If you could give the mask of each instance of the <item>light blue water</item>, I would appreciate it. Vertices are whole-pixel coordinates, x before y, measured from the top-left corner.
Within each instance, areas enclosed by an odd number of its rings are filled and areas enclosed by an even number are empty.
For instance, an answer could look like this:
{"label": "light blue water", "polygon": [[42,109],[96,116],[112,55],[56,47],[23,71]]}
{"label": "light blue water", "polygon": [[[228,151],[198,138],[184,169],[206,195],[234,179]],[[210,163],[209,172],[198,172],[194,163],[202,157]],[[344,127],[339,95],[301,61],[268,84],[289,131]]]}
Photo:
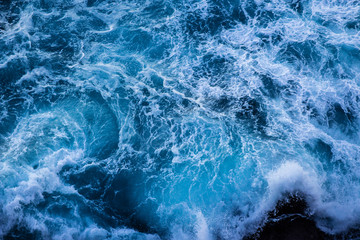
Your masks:
{"label": "light blue water", "polygon": [[267,215],[286,194],[301,192],[309,205],[309,215],[324,232],[335,234],[357,229],[360,223],[360,77],[360,2],[355,0],[248,0],[198,0],[115,1],[111,0],[0,1],[0,238],[20,237],[27,239],[239,239],[253,232],[266,221]]}

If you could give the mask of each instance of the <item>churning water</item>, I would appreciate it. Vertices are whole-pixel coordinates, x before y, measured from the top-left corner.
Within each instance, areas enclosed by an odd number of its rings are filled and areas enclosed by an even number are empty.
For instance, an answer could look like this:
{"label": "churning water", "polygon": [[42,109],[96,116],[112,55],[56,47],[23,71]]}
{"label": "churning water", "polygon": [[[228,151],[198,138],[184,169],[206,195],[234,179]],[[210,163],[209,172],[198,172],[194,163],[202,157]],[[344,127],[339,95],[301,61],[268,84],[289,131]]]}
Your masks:
{"label": "churning water", "polygon": [[241,239],[266,222],[267,213],[275,208],[277,202],[289,194],[301,194],[308,204],[308,214],[321,230],[329,234],[337,234],[359,228],[360,217],[360,2],[355,0],[194,0],[2,0],[0,4],[0,238],[53,239]]}

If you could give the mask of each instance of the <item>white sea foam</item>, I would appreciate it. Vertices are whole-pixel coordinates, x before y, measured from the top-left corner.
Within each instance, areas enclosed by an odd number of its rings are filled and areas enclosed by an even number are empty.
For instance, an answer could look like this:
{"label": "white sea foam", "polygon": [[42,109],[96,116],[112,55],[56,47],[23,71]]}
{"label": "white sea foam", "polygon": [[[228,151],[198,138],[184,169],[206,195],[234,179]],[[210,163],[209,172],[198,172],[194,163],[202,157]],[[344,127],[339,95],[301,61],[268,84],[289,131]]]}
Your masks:
{"label": "white sea foam", "polygon": [[268,209],[272,209],[273,207],[282,195],[288,193],[295,193],[298,191],[304,193],[307,201],[310,205],[310,207],[315,208],[319,205],[319,201],[321,200],[321,192],[322,194],[321,184],[317,178],[316,172],[311,171],[307,171],[296,162],[286,162],[277,169],[269,173],[267,177],[268,187],[268,192],[269,196],[267,197],[266,201],[273,205]]}
{"label": "white sea foam", "polygon": [[[222,3],[203,0],[180,4],[174,1],[125,1],[121,3],[110,1],[95,1],[90,8],[83,0],[72,2],[59,0],[47,3],[40,1],[29,2],[19,13],[19,20],[0,31],[0,38],[9,48],[0,58],[0,71],[18,60],[25,65],[25,72],[10,88],[12,97],[1,96],[0,121],[5,123],[8,118],[16,125],[1,137],[0,172],[0,236],[5,234],[15,225],[21,223],[31,230],[39,230],[44,238],[61,239],[161,239],[157,234],[143,234],[128,228],[103,228],[90,213],[79,214],[82,206],[96,202],[93,212],[103,212],[101,205],[122,208],[112,201],[110,189],[123,170],[141,174],[130,179],[126,186],[129,202],[137,202],[131,216],[139,215],[149,228],[173,239],[233,239],[254,231],[287,193],[302,192],[318,227],[330,233],[339,233],[360,223],[359,194],[359,105],[359,61],[357,55],[359,40],[356,24],[359,8],[357,1],[299,1],[304,10],[295,9],[292,1],[257,1],[251,8],[248,1],[243,1],[229,10]],[[87,166],[99,166],[106,172],[106,193],[96,201],[89,200],[79,191],[83,186],[73,186],[62,172],[71,169],[69,174],[84,173]],[[64,217],[55,216],[46,202],[49,195],[58,199],[52,203],[71,207]],[[226,22],[237,11],[242,12],[250,19]],[[17,111],[16,99],[23,99],[23,111]],[[146,177],[145,188],[142,182],[130,183]],[[57,71],[59,61],[64,68]],[[250,17],[261,12],[265,15]],[[115,151],[106,149],[110,144]],[[222,23],[221,14],[226,16]]]}

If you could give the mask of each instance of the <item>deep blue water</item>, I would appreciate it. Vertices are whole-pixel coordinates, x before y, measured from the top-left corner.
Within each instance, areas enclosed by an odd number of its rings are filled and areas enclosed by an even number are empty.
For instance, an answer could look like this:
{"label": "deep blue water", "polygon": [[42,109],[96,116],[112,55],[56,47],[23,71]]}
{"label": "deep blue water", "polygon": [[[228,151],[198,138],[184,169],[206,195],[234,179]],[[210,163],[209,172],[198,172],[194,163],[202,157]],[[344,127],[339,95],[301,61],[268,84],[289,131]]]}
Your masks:
{"label": "deep blue water", "polygon": [[307,215],[323,231],[329,234],[340,234],[360,227],[360,3],[356,0],[132,0],[125,1],[105,0],[2,0],[0,4],[0,238],[45,239],[241,239],[267,222],[267,213],[275,208],[277,202],[289,194],[301,194],[309,206]]}

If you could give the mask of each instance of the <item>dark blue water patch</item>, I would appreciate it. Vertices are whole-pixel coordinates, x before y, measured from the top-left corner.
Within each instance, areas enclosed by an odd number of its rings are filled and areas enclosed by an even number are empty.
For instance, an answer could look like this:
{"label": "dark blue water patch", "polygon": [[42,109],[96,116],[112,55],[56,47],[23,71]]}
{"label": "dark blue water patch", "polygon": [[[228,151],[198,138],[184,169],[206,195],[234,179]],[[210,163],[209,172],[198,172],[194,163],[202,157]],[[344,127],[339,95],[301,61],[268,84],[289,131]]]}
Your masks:
{"label": "dark blue water patch", "polygon": [[210,1],[208,9],[203,11],[198,9],[194,11],[189,6],[189,11],[184,14],[183,19],[184,22],[182,23],[183,29],[187,36],[192,38],[196,40],[204,40],[207,35],[215,36],[219,33],[224,29],[228,29],[236,25],[236,22],[231,16],[234,6],[227,1],[219,2],[221,1]]}
{"label": "dark blue water patch", "polygon": [[107,0],[87,0],[86,3],[87,6],[89,7],[93,7],[98,5],[106,1]]}
{"label": "dark blue water patch", "polygon": [[247,122],[249,125],[250,129],[257,131],[261,133],[265,133],[264,131],[267,126],[267,114],[266,109],[264,104],[263,104],[258,100],[254,98],[248,97],[250,96],[246,96],[239,99],[239,101],[237,111],[235,114],[236,118],[243,121]]}
{"label": "dark blue water patch", "polygon": [[225,96],[221,96],[217,99],[214,99],[211,103],[212,106],[211,107],[215,110],[213,111],[220,112],[225,112],[235,105],[237,101],[236,98],[224,95]]}
{"label": "dark blue water patch", "polygon": [[72,61],[77,59],[76,57],[72,56],[68,58],[63,58],[62,54],[55,53],[50,58],[35,52],[28,52],[26,56],[28,67],[28,71],[29,73],[33,70],[37,68],[42,68],[46,69],[46,73],[35,74],[34,79],[26,79],[27,81],[36,80],[36,77],[51,78],[55,81],[56,76],[60,76],[63,78],[69,75],[75,71],[67,66],[73,64]]}
{"label": "dark blue water patch", "polygon": [[[241,131],[240,128],[242,127],[235,124],[234,123],[233,125],[231,121],[224,121],[225,127],[226,127],[226,131],[229,137],[229,145],[232,149],[235,155],[236,152],[241,152],[241,149],[243,145],[241,138]],[[229,158],[227,160],[233,164],[226,164],[226,160],[225,158],[223,166],[226,168],[232,168],[232,165],[235,165],[236,163],[233,159]],[[224,173],[226,173],[229,171],[225,170]]]}
{"label": "dark blue water patch", "polygon": [[20,80],[20,79],[28,70],[28,65],[26,61],[27,60],[19,59],[14,59],[7,63],[5,67],[1,68],[0,69],[0,86],[2,90],[10,87],[15,85],[16,81]]}
{"label": "dark blue water patch", "polygon": [[320,110],[316,108],[315,103],[313,100],[309,99],[306,99],[302,101],[302,102],[304,106],[303,110],[303,114],[307,114],[308,113],[310,118],[316,120],[317,120],[317,122],[321,124],[322,123],[324,122],[324,119],[320,112]]}
{"label": "dark blue water patch", "polygon": [[344,63],[340,62],[338,56],[338,50],[333,46],[326,46],[327,49],[331,55],[328,59],[326,59],[320,70],[321,73],[324,78],[345,79],[351,78],[352,75],[351,71],[348,70],[346,66],[344,68]]}
{"label": "dark blue water patch", "polygon": [[[55,33],[54,30],[51,30],[50,36],[33,43],[33,46],[47,52],[57,54],[56,59],[58,61],[62,64],[70,63],[74,61],[76,56],[79,52],[79,47],[75,37],[71,33],[67,32],[60,31]],[[64,24],[65,29],[67,24]]]}
{"label": "dark blue water patch", "polygon": [[198,9],[196,12],[192,12],[186,15],[184,21],[186,23],[181,25],[184,27],[184,30],[187,34],[196,38],[199,34],[203,34],[207,32],[208,31],[208,27],[206,25],[206,20],[201,16],[202,14]]}
{"label": "dark blue water patch", "polygon": [[[71,95],[78,95],[78,93],[75,86],[67,81],[60,79],[54,79],[54,76],[45,74],[39,74],[27,79],[22,81],[13,88],[16,89],[21,89],[18,94],[27,101],[27,114],[32,114],[37,113],[43,111],[50,111],[51,107],[58,103],[61,104],[60,102],[65,101]],[[48,86],[43,87],[39,87],[37,83],[43,83]]]}
{"label": "dark blue water patch", "polygon": [[[154,168],[162,168],[162,166],[168,165],[173,157],[173,153],[168,149],[171,149],[172,145],[171,141],[168,141],[171,135],[171,130],[175,124],[174,120],[167,119],[170,115],[172,119],[181,119],[183,114],[197,106],[190,101],[180,97],[176,98],[172,98],[166,95],[158,95],[144,87],[137,96],[132,95],[129,98],[133,105],[132,107],[133,111],[132,116],[135,133],[130,139],[129,143],[133,150],[139,153],[146,153],[145,158],[140,158],[136,164],[137,165],[145,162],[149,159],[151,159]],[[157,111],[153,113],[153,104],[157,105]],[[157,77],[156,77],[156,79],[163,81]],[[159,151],[158,149],[163,149]]]}
{"label": "dark blue water patch", "polygon": [[[46,204],[46,209],[47,215],[52,216],[59,217],[63,219],[71,219],[71,217],[75,215],[75,211],[76,211],[74,204],[74,203],[67,198],[62,196],[48,195],[50,196],[45,196],[45,200],[44,203],[40,204],[40,208],[45,207]],[[57,231],[60,229],[51,229]]]}
{"label": "dark blue water patch", "polygon": [[122,34],[128,49],[131,51],[140,52],[148,48],[152,42],[152,35],[148,32],[140,29],[136,29],[134,30],[124,30]]}
{"label": "dark blue water patch", "polygon": [[[207,77],[212,76],[220,76],[224,74],[228,69],[229,59],[223,58],[225,57],[218,56],[211,54],[207,54],[209,55],[205,55],[202,60],[203,61],[204,73]],[[198,69],[195,69],[196,73],[197,72],[196,70]]]}
{"label": "dark blue water patch", "polygon": [[104,195],[104,201],[108,203],[119,215],[128,217],[134,213],[136,208],[144,197],[144,187],[143,185],[146,179],[143,173],[139,171],[132,169],[130,170],[122,170],[117,173],[111,180]]}
{"label": "dark blue water patch", "polygon": [[183,99],[180,104],[181,104],[182,107],[185,112],[194,110],[199,107],[199,106],[200,105],[195,102],[187,99]]}
{"label": "dark blue water patch", "polygon": [[344,162],[343,159],[337,157],[333,152],[333,146],[327,143],[320,139],[312,139],[312,140],[305,144],[306,149],[315,157],[321,162],[322,166],[327,173],[340,172],[346,174],[348,168]]}
{"label": "dark blue water patch", "polygon": [[249,0],[251,1],[245,1],[241,2],[242,7],[248,19],[253,19],[256,15],[257,9],[258,11],[258,6],[254,0]]}
{"label": "dark blue water patch", "polygon": [[[88,92],[89,102],[86,107],[82,113],[86,121],[87,127],[85,132],[86,132],[87,139],[90,143],[88,147],[89,155],[91,157],[95,157],[99,159],[104,159],[109,157],[113,153],[117,150],[118,146],[119,136],[119,128],[116,116],[108,105],[106,101],[102,98],[101,94],[95,91]],[[93,105],[91,105],[93,101]]]}
{"label": "dark blue water patch", "polygon": [[100,165],[91,165],[78,169],[70,168],[66,167],[62,169],[61,174],[65,182],[73,185],[78,192],[85,197],[90,200],[100,200],[105,191],[108,182],[109,176],[106,169]]}
{"label": "dark blue water patch", "polygon": [[0,57],[2,65],[6,65],[7,62],[16,61],[19,59],[25,63],[26,63],[26,59],[22,59],[22,55],[28,51],[29,51],[31,46],[30,43],[29,39],[26,35],[20,34],[15,34],[11,37],[7,36],[0,38],[0,53],[1,53]]}
{"label": "dark blue water patch", "polygon": [[328,121],[329,127],[332,128],[338,128],[344,133],[347,135],[352,136],[357,136],[358,125],[358,121],[356,117],[356,113],[354,112],[349,108],[343,108],[339,103],[335,103],[333,104],[332,104],[330,109],[328,110],[326,114]]}
{"label": "dark blue water patch", "polygon": [[[84,91],[80,91],[66,81],[53,81],[49,78],[48,80],[52,87],[46,87],[38,92],[31,92],[28,94],[22,94],[25,100],[32,99],[31,105],[27,105],[23,103],[19,106],[26,107],[26,112],[17,109],[16,116],[19,117],[23,116],[25,113],[30,115],[40,113],[50,112],[54,107],[58,109],[53,120],[50,119],[46,121],[44,127],[60,129],[71,131],[67,126],[63,126],[64,122],[60,122],[61,116],[58,114],[64,114],[77,123],[85,135],[86,141],[86,152],[87,156],[99,159],[103,159],[107,158],[111,155],[118,149],[119,132],[118,120],[113,111],[109,106],[107,101],[97,92],[93,90]],[[56,145],[49,146],[54,150],[59,149],[63,146],[71,149],[77,144],[81,145],[81,141],[76,143],[72,132],[67,132],[68,141],[62,142],[53,141],[48,138],[48,142]],[[39,151],[39,149],[34,148],[34,150]],[[52,136],[48,134],[48,137]]]}
{"label": "dark blue water patch", "polygon": [[130,58],[121,59],[120,62],[122,62],[124,64],[125,68],[126,74],[132,77],[136,77],[143,68],[142,64],[133,57],[128,57]]}
{"label": "dark blue water patch", "polygon": [[[302,110],[303,115],[308,114],[311,119],[318,119],[321,123],[322,119],[322,118],[319,110],[316,108],[315,103],[312,99],[306,98],[302,101],[303,109]],[[308,97],[309,95],[310,94],[306,92],[304,95]]]}
{"label": "dark blue water patch", "polygon": [[358,66],[360,65],[360,51],[357,47],[348,45],[342,45],[339,50],[338,59],[341,64],[347,71],[351,73],[351,76],[356,76],[357,71],[359,70]]}
{"label": "dark blue water patch", "polygon": [[263,96],[274,99],[279,98],[281,98],[284,102],[284,107],[287,108],[292,108],[294,100],[302,88],[301,84],[297,81],[293,80],[289,80],[284,84],[274,77],[269,75],[260,74],[259,77],[264,85],[259,88],[263,95]]}
{"label": "dark blue water patch", "polygon": [[174,9],[168,1],[158,0],[154,0],[156,1],[152,1],[149,5],[144,8],[142,14],[151,19],[157,20],[162,18],[169,17],[173,14],[175,10]]}
{"label": "dark blue water patch", "polygon": [[88,11],[83,10],[76,12],[76,14],[83,19],[79,21],[76,21],[75,30],[77,34],[77,37],[83,38],[85,37],[85,33],[90,30],[99,31],[103,31],[108,29],[108,25],[101,19],[90,12]]}
{"label": "dark blue water patch", "polygon": [[159,106],[163,108],[165,104],[165,109],[160,109],[164,112],[157,116],[146,114],[152,111],[151,107],[145,106],[141,107],[135,112],[134,119],[134,127],[136,131],[136,135],[133,136],[131,142],[134,150],[139,151],[143,151],[147,153],[151,158],[158,157],[163,152],[156,152],[156,149],[163,147],[167,147],[167,141],[169,137],[170,132],[169,131],[172,125],[171,121],[167,121],[163,118],[166,114],[170,115],[173,114],[170,109],[167,108],[169,104],[173,104],[174,107],[177,107],[176,102],[169,102],[166,98],[161,102],[159,102]]}
{"label": "dark blue water patch", "polygon": [[235,5],[230,16],[231,16],[232,20],[233,18],[235,22],[238,22],[242,24],[247,24],[247,19],[248,21],[246,14],[244,10],[240,4],[236,4],[238,5]]}
{"label": "dark blue water patch", "polygon": [[[84,201],[79,198],[59,199],[62,196],[54,196],[47,194],[45,194],[47,200],[42,204],[42,208],[47,208],[50,203],[56,204],[59,202],[63,201],[64,203],[71,202],[75,205],[80,205],[84,204],[83,209],[83,218],[88,217],[101,226],[106,229],[110,227],[115,228],[120,226],[124,226],[125,223],[122,215],[118,215],[112,211],[112,208],[108,206],[106,201],[104,201],[104,196],[106,191],[109,187],[111,176],[107,171],[106,167],[100,164],[82,167],[78,166],[65,165],[62,169],[59,174],[64,183],[75,186],[74,187],[86,200]],[[61,210],[61,205],[54,208]],[[71,211],[71,208],[65,207],[70,211]],[[84,206],[89,208],[84,208]]]}
{"label": "dark blue water patch", "polygon": [[319,68],[323,58],[321,53],[317,48],[317,42],[309,40],[306,41],[297,43],[295,42],[288,43],[280,50],[279,55],[279,59],[295,65],[296,69],[300,69],[301,67],[305,65],[307,66]]}
{"label": "dark blue water patch", "polygon": [[344,79],[349,79],[354,78],[356,74],[356,70],[359,62],[359,57],[356,55],[359,53],[357,49],[355,49],[351,46],[345,46],[343,45],[339,46],[335,44],[328,44],[328,43],[324,45],[330,57],[327,60],[324,67],[321,69],[321,73],[324,74],[324,77],[329,76],[333,76],[336,80],[337,78]]}
{"label": "dark blue water patch", "polygon": [[4,0],[0,2],[0,11],[3,15],[1,16],[4,16],[5,23],[2,22],[0,25],[0,29],[6,30],[7,29],[19,22],[21,16],[20,14],[24,8],[28,5],[28,2],[24,1],[19,2],[19,1]]}
{"label": "dark blue water patch", "polygon": [[[139,107],[141,108],[137,108],[137,109],[134,116],[134,127],[136,131],[144,142],[147,139],[149,139],[151,134],[150,131],[149,126],[150,122],[147,120],[150,120],[144,111],[145,110],[151,111],[151,108],[147,107]],[[144,102],[141,103],[144,104]]]}
{"label": "dark blue water patch", "polygon": [[346,28],[350,29],[359,30],[360,28],[360,17],[357,17],[356,20],[350,21],[346,23]]}
{"label": "dark blue water patch", "polygon": [[[44,198],[39,204],[28,206],[26,211],[31,214],[31,211],[39,211],[50,218],[44,222],[49,229],[51,235],[55,233],[60,232],[63,224],[68,225],[78,225],[82,230],[87,227],[89,227],[87,222],[89,219],[98,226],[108,230],[111,227],[123,226],[121,218],[115,219],[105,213],[101,202],[92,201],[88,201],[77,194],[64,194],[56,192],[43,194]],[[62,219],[60,223],[52,219]],[[81,215],[81,219],[77,218]]]}
{"label": "dark blue water patch", "polygon": [[[236,19],[239,22],[243,24],[249,24],[249,23],[253,24],[257,26],[266,28],[267,27],[269,23],[273,22],[281,18],[283,13],[268,10],[265,6],[265,4],[269,4],[269,1],[265,1],[261,3],[257,3],[256,1],[252,0],[248,1],[240,1],[239,5],[237,4],[234,6],[238,6],[237,7],[233,13],[233,15]],[[249,20],[257,20],[253,22]]]}
{"label": "dark blue water patch", "polygon": [[6,10],[4,9],[9,10],[10,7],[12,2],[11,0],[3,0],[2,2],[1,0],[0,6],[1,10]]}
{"label": "dark blue water patch", "polygon": [[131,169],[127,170],[121,170],[112,177],[109,181],[105,192],[102,199],[104,205],[108,207],[113,215],[118,218],[124,219],[124,224],[141,232],[145,232],[150,233],[155,231],[159,225],[159,220],[156,214],[156,209],[159,206],[150,200],[146,200],[147,198],[146,194],[148,189],[145,187],[150,176],[141,170]]}
{"label": "dark blue water patch", "polygon": [[[328,177],[330,178],[340,173],[345,175],[347,174],[351,174],[351,168],[348,164],[346,159],[344,159],[340,156],[339,156],[334,152],[335,150],[334,146],[320,139],[312,139],[306,143],[305,142],[305,147],[313,157],[317,158],[326,174],[330,176]],[[331,188],[331,184],[328,180],[327,182],[323,183],[329,188]]]}
{"label": "dark blue water patch", "polygon": [[[75,211],[78,211],[79,216],[91,216],[98,224],[102,219],[106,220],[108,218],[104,218],[104,215],[97,209],[96,204],[85,200],[77,194],[68,194],[68,195],[57,192],[49,193],[44,192],[44,199],[37,207],[36,205],[36,209],[43,210],[48,214],[45,215],[54,216],[62,216],[63,220],[74,221],[78,221],[75,219],[73,219],[73,215],[76,215]],[[76,205],[79,208],[75,208]]]}
{"label": "dark blue water patch", "polygon": [[21,93],[17,93],[13,90],[7,89],[3,90],[5,91],[1,91],[2,96],[1,101],[3,101],[4,106],[6,109],[6,113],[5,117],[1,119],[0,124],[0,134],[4,136],[6,136],[10,134],[15,128],[17,124],[20,117],[25,114],[26,110],[27,110],[28,104],[26,104],[28,99],[24,97]]}
{"label": "dark blue water patch", "polygon": [[70,0],[57,1],[49,0],[50,1],[44,0],[38,0],[40,1],[35,1],[34,6],[38,9],[44,10],[48,12],[51,12],[52,9],[67,10],[71,9],[75,7],[77,3],[73,3],[75,2]]}
{"label": "dark blue water patch", "polygon": [[[299,92],[301,92],[302,87],[300,83],[298,81],[292,80],[288,80],[284,87],[283,88],[283,92],[282,90],[281,94],[284,100],[286,101],[291,98],[296,96]],[[288,102],[289,104],[291,103],[289,102]]]}
{"label": "dark blue water patch", "polygon": [[164,79],[155,74],[152,74],[150,78],[150,82],[152,88],[153,87],[157,90],[162,90],[164,83]]}
{"label": "dark blue water patch", "polygon": [[218,112],[225,113],[229,116],[234,116],[242,125],[245,124],[251,132],[255,131],[264,134],[266,133],[264,131],[267,126],[267,115],[266,106],[258,99],[248,96],[246,96],[239,98],[232,97],[232,96],[223,95],[217,98],[210,99],[209,98],[206,105],[213,111]]}
{"label": "dark blue water patch", "polygon": [[270,98],[274,98],[279,97],[282,92],[284,91],[284,87],[277,83],[277,81],[271,77],[267,75],[261,75],[259,76],[263,84],[263,87],[260,88],[264,95],[270,97]]}
{"label": "dark blue water patch", "polygon": [[236,22],[230,17],[231,11],[233,7],[231,3],[229,3],[226,1],[212,1],[210,7],[208,23],[210,34],[213,35],[217,34],[223,30],[225,29],[225,30],[235,26]]}
{"label": "dark blue water patch", "polygon": [[[30,31],[30,35],[34,36],[30,39],[36,39],[32,41],[32,49],[37,49],[43,52],[44,56],[41,55],[36,57],[39,59],[46,56],[46,61],[50,62],[54,69],[64,69],[64,65],[71,64],[78,59],[80,48],[80,41],[84,36],[87,30],[93,27],[100,25],[94,17],[88,16],[89,20],[85,24],[81,21],[74,22],[71,18],[66,18],[65,13],[57,15],[44,16],[36,13],[32,16],[33,27]],[[52,54],[50,60],[47,56],[47,54]]]}
{"label": "dark blue water patch", "polygon": [[237,26],[235,25],[242,24],[246,25],[251,24],[251,21],[254,17],[253,13],[254,13],[259,9],[255,2],[251,0],[252,1],[239,1],[229,0],[225,1],[218,0],[214,0],[210,1],[216,6],[222,11],[223,11],[223,16],[227,19],[226,24],[223,29],[233,28]]}
{"label": "dark blue water patch", "polygon": [[288,0],[289,7],[298,13],[301,14],[304,12],[304,6],[307,1],[295,0]]}
{"label": "dark blue water patch", "polygon": [[228,74],[231,70],[234,59],[224,57],[213,54],[208,54],[202,57],[200,65],[193,67],[194,71],[194,79],[197,80],[204,78],[209,80],[210,86],[218,86],[222,88],[226,88],[230,82],[228,80],[230,76]]}
{"label": "dark blue water patch", "polygon": [[148,50],[147,54],[151,60],[155,61],[163,59],[166,59],[170,54],[173,46],[169,43],[168,42],[160,43],[162,41],[162,37],[156,37],[154,40],[154,42],[158,42],[159,44],[153,46]]}
{"label": "dark blue water patch", "polygon": [[257,33],[256,35],[261,41],[259,45],[262,47],[270,47],[278,45],[282,43],[283,39],[283,35],[280,31],[276,31],[268,34],[264,33]]}
{"label": "dark blue water patch", "polygon": [[332,161],[334,156],[332,149],[332,146],[320,139],[313,139],[313,140],[305,144],[305,148],[309,150],[311,154],[312,154],[321,160],[321,161],[328,162],[328,163]]}
{"label": "dark blue water patch", "polygon": [[[102,46],[102,44],[119,44],[119,47],[121,47],[120,43],[122,42],[122,38],[121,38],[123,30],[122,28],[118,27],[116,28],[115,28],[111,31],[109,31],[102,33],[91,32],[91,31],[86,34],[87,40],[87,44],[88,42],[89,46],[85,45],[85,48],[90,47],[96,44],[97,43],[102,43],[97,45],[99,49],[96,53],[100,53]],[[89,50],[89,54],[91,53]],[[99,57],[98,55],[95,57]]]}
{"label": "dark blue water patch", "polygon": [[131,26],[134,24],[130,24],[132,20],[133,21],[138,19],[137,15],[134,15],[136,14],[130,12],[126,12],[124,15],[120,16],[119,15],[119,19],[117,19],[116,26],[121,27],[126,27]]}
{"label": "dark blue water patch", "polygon": [[304,110],[309,113],[310,118],[314,124],[318,126],[333,137],[337,138],[341,137],[351,141],[357,141],[357,132],[359,128],[359,123],[358,116],[355,109],[352,108],[350,103],[345,101],[345,106],[337,102],[327,102],[327,109],[325,113],[323,113],[315,106],[314,102],[310,100],[306,100],[304,103]]}
{"label": "dark blue water patch", "polygon": [[256,20],[256,24],[261,27],[264,28],[265,28],[272,22],[276,21],[281,18],[281,16],[275,12],[266,10],[262,8],[258,8],[260,9],[257,11],[255,16]]}

